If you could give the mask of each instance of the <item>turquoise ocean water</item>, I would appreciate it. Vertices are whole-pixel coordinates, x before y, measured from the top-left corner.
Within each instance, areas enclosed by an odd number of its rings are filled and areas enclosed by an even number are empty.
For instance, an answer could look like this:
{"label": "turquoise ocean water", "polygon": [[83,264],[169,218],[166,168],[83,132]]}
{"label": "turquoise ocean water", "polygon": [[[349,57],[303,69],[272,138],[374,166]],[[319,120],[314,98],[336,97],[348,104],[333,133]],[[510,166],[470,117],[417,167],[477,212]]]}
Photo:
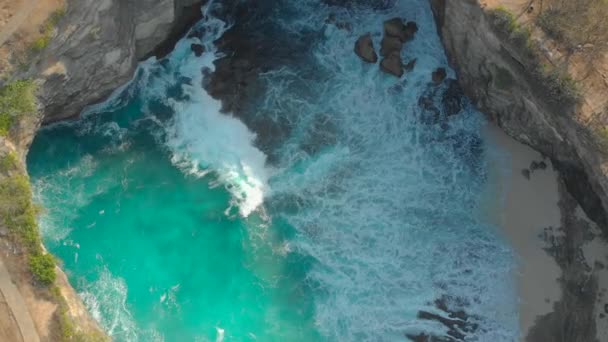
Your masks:
{"label": "turquoise ocean water", "polygon": [[[452,310],[464,309],[478,328],[464,333],[467,341],[512,341],[518,337],[516,300],[510,275],[514,260],[510,249],[478,214],[486,177],[483,154],[488,150],[481,136],[482,116],[468,107],[455,116],[428,123],[419,101],[425,95],[440,106],[429,76],[437,66],[448,67],[426,0],[396,1],[384,9],[366,7],[336,8],[319,1],[279,1],[265,19],[283,35],[314,37],[302,56],[258,75],[265,88],[258,98],[249,101],[248,122],[267,122],[282,128],[281,138],[261,147],[259,136],[236,117],[220,112],[221,103],[208,95],[201,86],[207,76],[200,69],[211,68],[218,55],[214,42],[233,24],[213,16],[210,7],[222,5],[216,2],[204,8],[206,16],[196,27],[205,31],[203,38],[184,38],[164,61],[148,60],[141,64],[133,80],[104,103],[89,109],[80,121],[45,128],[36,137],[27,160],[37,199],[46,209],[40,219],[46,247],[63,261],[63,267],[93,315],[116,341],[404,341],[406,333],[427,332],[445,336],[447,329],[436,321],[418,319],[418,310],[438,312],[434,301],[443,297]],[[380,73],[375,65],[362,64],[352,50],[357,35],[370,31],[378,47],[383,20],[397,16],[417,21],[420,30],[404,51],[404,59],[417,58],[416,68],[401,80]],[[324,23],[330,13],[354,24],[352,33]],[[206,53],[197,59],[189,49],[192,42],[205,45]]]}

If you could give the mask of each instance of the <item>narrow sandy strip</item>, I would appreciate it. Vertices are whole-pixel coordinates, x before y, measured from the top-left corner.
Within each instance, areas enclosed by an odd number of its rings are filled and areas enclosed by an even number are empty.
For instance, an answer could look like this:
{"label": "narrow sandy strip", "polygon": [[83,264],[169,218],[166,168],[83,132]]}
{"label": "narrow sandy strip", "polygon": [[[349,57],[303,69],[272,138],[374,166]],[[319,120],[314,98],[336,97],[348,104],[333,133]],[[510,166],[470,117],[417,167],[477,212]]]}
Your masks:
{"label": "narrow sandy strip", "polygon": [[[562,272],[556,261],[543,249],[547,246],[542,236],[545,228],[553,227],[554,232],[560,225],[560,210],[558,206],[559,196],[557,178],[557,173],[552,167],[550,160],[544,159],[539,153],[509,137],[493,124],[487,124],[484,134],[491,151],[488,156],[489,168],[489,182],[493,195],[499,198],[498,204],[491,215],[496,224],[502,227],[504,235],[514,249],[517,259],[517,267],[514,275],[518,285],[519,305],[520,335],[522,341],[534,323],[537,317],[553,311],[553,303],[561,299],[561,290],[558,280]],[[538,163],[543,162],[546,167],[543,169],[529,170],[533,161]],[[498,152],[493,155],[492,150]]]}
{"label": "narrow sandy strip", "polygon": [[22,297],[21,294],[13,283],[9,274],[1,258],[0,259],[0,290],[12,312],[14,318],[19,328],[24,342],[39,342],[40,340],[35,328],[35,326],[27,309],[26,303]]}

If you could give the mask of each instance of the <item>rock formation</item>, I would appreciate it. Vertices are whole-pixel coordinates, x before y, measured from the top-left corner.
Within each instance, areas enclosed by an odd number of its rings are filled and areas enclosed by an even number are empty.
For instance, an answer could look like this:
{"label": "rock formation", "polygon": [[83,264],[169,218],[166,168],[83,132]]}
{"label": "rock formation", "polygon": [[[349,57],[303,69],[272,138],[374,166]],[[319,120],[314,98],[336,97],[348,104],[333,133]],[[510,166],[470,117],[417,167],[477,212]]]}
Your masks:
{"label": "rock formation", "polygon": [[355,48],[354,50],[357,55],[364,61],[368,63],[377,63],[378,57],[375,51],[370,33],[360,36],[357,40],[355,44]]}
{"label": "rock formation", "polygon": [[83,0],[70,2],[64,19],[59,30],[60,34],[54,38],[49,47],[45,52],[37,70],[45,79],[40,94],[41,105],[45,123],[77,116],[85,106],[103,100],[115,89],[130,79],[137,64],[141,60],[151,56],[161,57],[173,49],[173,45],[201,16],[200,7],[203,1],[199,0]]}
{"label": "rock formation", "polygon": [[393,52],[387,56],[383,58],[380,64],[380,68],[383,72],[394,75],[400,77],[404,74],[404,69],[400,54],[399,52]]}
{"label": "rock formation", "polygon": [[[408,41],[412,40],[418,29],[416,24],[413,22],[408,22],[406,25],[401,18],[393,18],[383,22],[384,35],[381,44],[380,54],[384,57],[380,64],[380,69],[384,72],[391,74],[398,77],[402,76],[404,72],[404,66],[401,60],[401,56],[400,54],[404,44]],[[415,61],[410,61],[407,65],[405,69],[410,70],[414,67]]]}
{"label": "rock formation", "polygon": [[193,44],[195,43],[191,44],[191,49],[195,55],[195,56],[200,57],[204,53],[205,49],[205,48],[203,45],[199,44]]}
{"label": "rock formation", "polygon": [[[565,181],[568,189],[577,199],[589,217],[599,224],[608,233],[606,214],[608,210],[608,156],[588,134],[588,129],[576,120],[578,108],[569,108],[551,103],[551,91],[531,78],[534,67],[523,58],[517,48],[509,40],[497,34],[489,17],[477,0],[448,1],[444,0],[430,0],[441,37],[451,64],[457,71],[460,84],[465,93],[481,111],[485,113],[510,136],[552,158]],[[499,82],[506,78],[510,82]]]}

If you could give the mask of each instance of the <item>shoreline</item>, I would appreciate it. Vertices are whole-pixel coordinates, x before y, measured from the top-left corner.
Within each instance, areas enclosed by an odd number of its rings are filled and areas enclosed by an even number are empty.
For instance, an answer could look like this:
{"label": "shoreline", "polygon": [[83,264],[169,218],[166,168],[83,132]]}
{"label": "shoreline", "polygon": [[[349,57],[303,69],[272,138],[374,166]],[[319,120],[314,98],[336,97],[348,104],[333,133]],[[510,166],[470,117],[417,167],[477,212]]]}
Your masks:
{"label": "shoreline", "polygon": [[[515,254],[517,266],[513,270],[513,277],[517,286],[519,313],[520,336],[524,337],[534,324],[537,317],[549,313],[553,310],[553,304],[559,300],[562,292],[558,280],[563,273],[557,262],[545,251],[548,246],[542,238],[545,228],[559,228],[560,218],[558,183],[558,174],[553,168],[551,162],[539,153],[509,137],[494,124],[488,123],[484,130],[483,134],[492,151],[497,151],[488,155],[488,182],[493,198],[493,207],[489,208],[492,221],[500,228],[500,232],[509,243]],[[529,168],[534,161],[539,168],[533,171]]]}
{"label": "shoreline", "polygon": [[500,233],[510,245],[515,255],[516,265],[513,271],[514,282],[517,286],[519,313],[520,341],[539,342],[558,340],[587,342],[608,340],[608,244],[596,224],[589,219],[574,198],[567,192],[566,187],[549,159],[529,147],[514,140],[493,123],[488,123],[483,130],[484,139],[489,144],[488,163],[488,192],[491,196],[489,208],[485,208],[488,219],[500,229]]}

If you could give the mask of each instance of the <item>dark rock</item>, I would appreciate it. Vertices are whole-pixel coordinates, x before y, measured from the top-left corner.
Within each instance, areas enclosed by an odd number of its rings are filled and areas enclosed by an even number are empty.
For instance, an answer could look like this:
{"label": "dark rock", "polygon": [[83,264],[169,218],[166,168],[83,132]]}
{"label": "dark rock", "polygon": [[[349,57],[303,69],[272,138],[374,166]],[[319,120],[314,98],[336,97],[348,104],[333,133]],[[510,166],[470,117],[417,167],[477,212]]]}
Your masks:
{"label": "dark rock", "polygon": [[540,168],[539,164],[540,163],[536,161],[532,161],[529,168],[532,171],[534,171]]}
{"label": "dark rock", "polygon": [[409,71],[408,72],[413,70],[415,66],[417,59],[416,60],[415,58],[410,61],[404,66],[405,71]]}
{"label": "dark rock", "polygon": [[334,24],[336,21],[336,17],[335,13],[330,13],[328,17],[325,21],[326,24]]}
{"label": "dark rock", "polygon": [[451,116],[456,114],[463,110],[464,106],[464,94],[456,79],[448,79],[447,82],[448,86],[443,94],[442,100],[443,110],[446,116]]}
{"label": "dark rock", "polygon": [[413,22],[409,22],[405,25],[404,22],[401,18],[393,18],[384,22],[384,35],[398,38],[401,42],[405,43],[413,38],[418,29],[417,24]]}
{"label": "dark rock", "polygon": [[418,31],[418,27],[416,23],[411,21],[406,23],[405,29],[406,35],[410,38],[408,39],[412,39],[417,32]]}
{"label": "dark rock", "polygon": [[425,333],[420,333],[417,335],[411,334],[407,334],[405,335],[410,341],[415,342],[455,342],[453,338],[440,337],[429,335]]}
{"label": "dark rock", "polygon": [[381,43],[380,55],[383,56],[387,56],[393,53],[400,53],[402,48],[403,44],[399,38],[385,35],[382,40]]}
{"label": "dark rock", "polygon": [[205,33],[205,29],[201,27],[193,30],[188,34],[187,38],[198,38],[199,40],[202,39]]}
{"label": "dark rock", "polygon": [[447,76],[447,74],[445,68],[437,68],[432,74],[432,79],[433,83],[438,84],[440,84]]}
{"label": "dark rock", "polygon": [[192,44],[191,45],[191,49],[197,57],[200,57],[205,52],[205,48],[203,45],[194,43]]}
{"label": "dark rock", "polygon": [[336,25],[337,28],[340,29],[350,32],[352,32],[352,24],[348,22],[337,22]]}
{"label": "dark rock", "polygon": [[530,178],[530,170],[528,169],[522,169],[521,173],[525,178],[529,180]]}
{"label": "dark rock", "polygon": [[560,172],[560,175],[564,181],[569,194],[571,194],[578,202],[583,210],[589,218],[598,224],[604,231],[604,233],[608,234],[606,230],[608,226],[608,219],[607,214],[604,210],[601,200],[599,196],[590,182],[586,172],[574,164],[560,162],[552,158],[552,162],[555,169]]}
{"label": "dark rock", "polygon": [[331,6],[338,6],[350,9],[353,8],[368,8],[376,10],[384,10],[394,6],[395,0],[323,0],[324,3]]}
{"label": "dark rock", "polygon": [[547,168],[547,165],[545,161],[540,161],[538,164],[539,169],[544,170]]}
{"label": "dark rock", "polygon": [[422,114],[420,118],[423,123],[428,124],[433,124],[437,123],[441,115],[440,109],[436,107],[432,96],[426,95],[420,97],[418,101],[418,105],[422,110]]}
{"label": "dark rock", "polygon": [[383,58],[380,64],[380,68],[383,72],[391,74],[398,77],[402,76],[404,72],[403,65],[401,60],[400,53],[394,52],[384,58]]}
{"label": "dark rock", "polygon": [[355,48],[354,50],[357,55],[364,61],[368,63],[376,63],[378,59],[377,55],[374,48],[370,32],[358,38],[355,44]]}
{"label": "dark rock", "polygon": [[332,13],[326,18],[325,23],[328,24],[334,24],[338,29],[345,30],[345,31],[352,32],[352,25],[350,22],[338,21],[335,13]]}

